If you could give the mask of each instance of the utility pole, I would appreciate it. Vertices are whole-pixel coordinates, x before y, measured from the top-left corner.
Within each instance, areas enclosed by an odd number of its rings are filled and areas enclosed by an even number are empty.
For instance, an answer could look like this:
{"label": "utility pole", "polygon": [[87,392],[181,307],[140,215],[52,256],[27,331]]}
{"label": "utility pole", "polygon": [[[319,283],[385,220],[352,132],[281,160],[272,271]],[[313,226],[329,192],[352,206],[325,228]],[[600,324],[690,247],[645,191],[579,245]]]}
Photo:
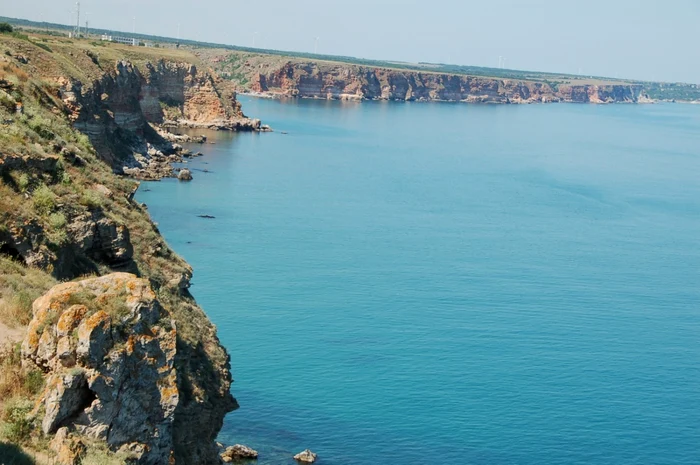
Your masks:
{"label": "utility pole", "polygon": [[85,14],[86,18],[85,23],[85,36],[87,37],[89,34],[89,12],[86,12]]}
{"label": "utility pole", "polygon": [[134,35],[136,32],[136,18],[134,15],[133,19],[133,23],[132,32]]}
{"label": "utility pole", "polygon": [[74,32],[77,39],[80,35],[80,2],[76,2],[76,26]]}
{"label": "utility pole", "polygon": [[314,54],[317,54],[318,50],[318,42],[320,38],[321,37],[316,37],[315,40]]}

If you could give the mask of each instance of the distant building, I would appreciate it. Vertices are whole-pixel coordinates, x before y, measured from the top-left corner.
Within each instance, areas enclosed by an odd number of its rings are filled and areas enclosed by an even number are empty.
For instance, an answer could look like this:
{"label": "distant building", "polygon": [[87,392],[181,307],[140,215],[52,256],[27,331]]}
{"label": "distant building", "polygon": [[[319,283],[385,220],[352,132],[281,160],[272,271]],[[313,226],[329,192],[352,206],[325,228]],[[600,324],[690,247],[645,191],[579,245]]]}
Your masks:
{"label": "distant building", "polygon": [[139,40],[135,38],[132,38],[116,36],[106,35],[106,34],[101,36],[101,40],[106,41],[128,45],[135,46],[139,46]]}

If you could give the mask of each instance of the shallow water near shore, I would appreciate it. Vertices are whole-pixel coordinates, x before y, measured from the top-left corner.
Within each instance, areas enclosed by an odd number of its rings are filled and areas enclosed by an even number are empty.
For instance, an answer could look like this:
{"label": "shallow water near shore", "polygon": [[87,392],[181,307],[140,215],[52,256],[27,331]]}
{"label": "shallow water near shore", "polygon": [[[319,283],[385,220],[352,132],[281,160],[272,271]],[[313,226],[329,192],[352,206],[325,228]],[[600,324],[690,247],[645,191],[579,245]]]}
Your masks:
{"label": "shallow water near shore", "polygon": [[261,451],[261,464],[292,464],[291,455],[307,447],[320,454],[319,464],[525,464],[698,464],[700,452],[700,107],[688,105],[560,105],[498,106],[265,100],[243,97],[244,111],[272,126],[278,132],[267,134],[208,133],[214,143],[193,147],[205,155],[190,162],[195,181],[144,183],[136,198],[146,204],[167,240],[195,269],[192,292],[218,328],[221,341],[231,353],[235,395],[242,407],[228,416],[219,439],[227,444],[243,443]]}

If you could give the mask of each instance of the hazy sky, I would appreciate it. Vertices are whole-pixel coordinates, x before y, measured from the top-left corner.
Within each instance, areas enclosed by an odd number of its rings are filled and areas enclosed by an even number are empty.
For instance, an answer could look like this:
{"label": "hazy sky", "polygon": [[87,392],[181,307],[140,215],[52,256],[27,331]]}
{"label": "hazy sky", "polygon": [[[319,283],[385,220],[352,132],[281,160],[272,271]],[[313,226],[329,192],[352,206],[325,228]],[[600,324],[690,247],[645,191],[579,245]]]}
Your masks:
{"label": "hazy sky", "polygon": [[[413,0],[357,0],[340,2],[329,0],[121,0],[81,0],[81,11],[89,13],[90,26],[131,31],[135,15],[137,32],[158,35],[177,36],[177,23],[182,23],[182,38],[249,46],[299,51],[313,52],[318,37],[318,52],[389,60],[443,62],[496,67],[500,56],[504,57],[508,68],[602,75],[614,77],[693,82],[700,83],[700,62],[697,50],[700,43],[700,0],[591,0],[571,2],[564,0],[506,0],[473,2],[466,0],[421,1]],[[0,0],[0,15],[64,23],[74,16],[75,2],[62,0]]]}

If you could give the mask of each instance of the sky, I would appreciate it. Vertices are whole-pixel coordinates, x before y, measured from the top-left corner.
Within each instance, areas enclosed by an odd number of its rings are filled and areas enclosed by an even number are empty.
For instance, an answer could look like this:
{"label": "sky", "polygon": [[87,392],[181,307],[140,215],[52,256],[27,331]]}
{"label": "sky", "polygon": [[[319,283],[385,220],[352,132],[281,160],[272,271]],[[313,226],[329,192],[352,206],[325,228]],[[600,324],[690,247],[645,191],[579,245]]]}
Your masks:
{"label": "sky", "polygon": [[[341,2],[330,0],[81,0],[82,24],[89,12],[90,27],[131,31],[135,25],[138,33],[176,37],[179,23],[181,37],[194,40],[284,50],[311,52],[317,47],[318,53],[397,61],[442,63],[497,67],[502,56],[507,68],[638,79],[700,83],[700,65],[697,49],[700,44],[700,0],[591,0],[571,2],[564,0],[505,0],[476,2],[467,0],[357,0]],[[62,23],[75,22],[75,2],[62,0],[0,0],[0,15],[35,20]]]}

